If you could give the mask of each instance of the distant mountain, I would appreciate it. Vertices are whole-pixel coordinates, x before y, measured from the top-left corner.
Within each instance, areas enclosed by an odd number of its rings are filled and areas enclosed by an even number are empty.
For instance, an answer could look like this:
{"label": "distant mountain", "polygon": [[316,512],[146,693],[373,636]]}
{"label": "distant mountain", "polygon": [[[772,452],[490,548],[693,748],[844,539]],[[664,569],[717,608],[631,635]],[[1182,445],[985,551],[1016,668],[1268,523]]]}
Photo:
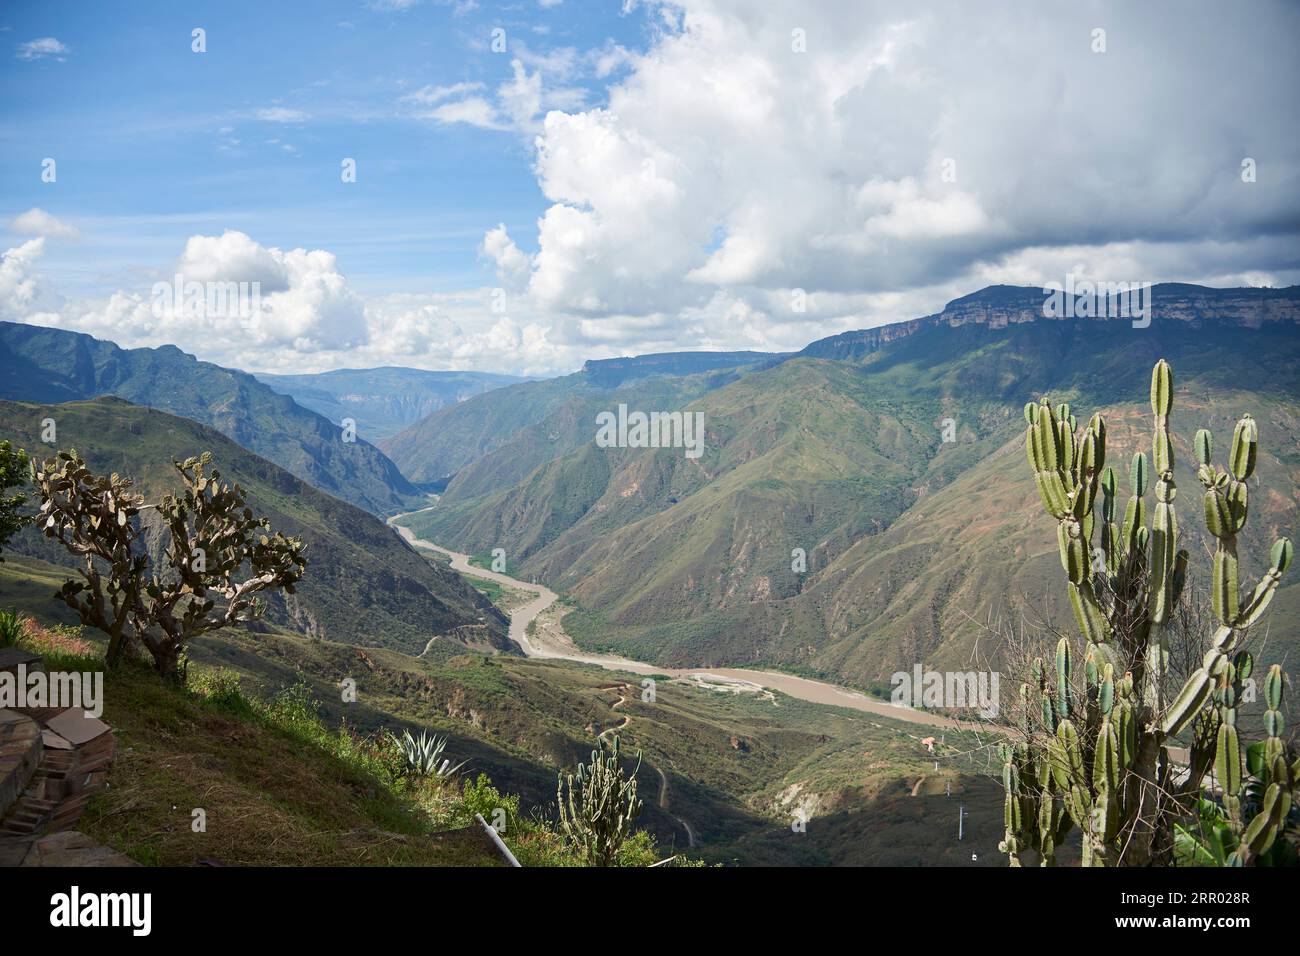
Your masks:
{"label": "distant mountain", "polygon": [[[1061,591],[1053,526],[1044,517],[1023,459],[1021,406],[1048,393],[1085,413],[1106,408],[1112,419],[1111,462],[1124,476],[1133,451],[1149,449],[1149,408],[1144,411],[1151,367],[1162,356],[1173,364],[1176,387],[1174,427],[1184,443],[1202,426],[1213,428],[1219,449],[1225,448],[1237,416],[1251,411],[1261,429],[1260,483],[1242,551],[1253,575],[1273,538],[1300,530],[1300,288],[1243,290],[1156,286],[1151,326],[1135,329],[1130,319],[1043,318],[1041,290],[999,287],[956,300],[935,316],[825,339],[782,362],[741,369],[717,389],[678,392],[681,409],[703,413],[707,437],[703,457],[688,460],[679,449],[596,448],[585,407],[582,441],[503,487],[476,478],[492,454],[461,466],[441,506],[414,519],[422,536],[473,554],[503,547],[517,573],[564,591],[578,606],[568,625],[587,646],[610,648],[666,664],[767,663],[871,686],[905,663],[966,663],[982,636],[990,616],[1056,608]],[[1292,575],[1275,602],[1270,654],[1299,649],[1300,579]],[[1184,542],[1201,555],[1200,486],[1186,466],[1194,456],[1182,446],[1178,477]],[[489,423],[507,391],[480,396],[480,423]],[[807,573],[792,570],[795,548],[807,554]],[[941,441],[945,419],[951,419],[953,443]],[[666,396],[677,378],[656,379]]]}
{"label": "distant mountain", "polygon": [[[591,441],[597,412],[615,409],[620,400],[647,411],[679,408],[685,401],[737,379],[747,369],[767,364],[780,356],[751,352],[699,352],[641,356],[633,358],[588,361],[580,372],[553,379],[519,384],[489,392],[444,409],[379,444],[411,480],[424,483],[443,482],[456,475],[447,492],[451,499],[513,484],[535,468]],[[474,462],[472,473],[459,474]]]}
{"label": "distant mountain", "polygon": [[202,422],[320,489],[376,514],[397,512],[419,501],[418,491],[379,450],[362,436],[353,442],[344,441],[342,430],[322,415],[305,408],[246,373],[203,362],[173,346],[127,350],[78,332],[0,321],[0,398],[45,403],[73,401],[110,395]]}
{"label": "distant mountain", "polygon": [[638,356],[585,361],[582,371],[589,383],[600,388],[615,388],[635,380],[655,375],[683,376],[708,371],[746,366],[755,366],[778,361],[788,353],[766,353],[751,351],[700,351],[646,354]]}
{"label": "distant mountain", "polygon": [[[187,419],[109,397],[92,401],[45,405],[0,401],[0,435],[37,457],[52,455],[55,449],[41,442],[41,421],[48,416],[57,420],[60,449],[75,447],[93,470],[132,476],[138,490],[153,498],[179,486],[170,462],[211,450],[223,479],[239,483],[247,492],[249,507],[270,519],[274,529],[304,539],[309,567],[294,596],[273,595],[268,602],[267,620],[300,632],[343,643],[388,647],[419,655],[435,637],[444,649],[468,646],[509,649],[506,619],[478,592],[455,573],[420,556],[377,517],[318,490],[207,427]],[[66,566],[71,557],[30,527],[12,541],[8,550]]]}
{"label": "distant mountain", "polygon": [[[1040,287],[991,286],[949,302],[940,313],[863,330],[850,331],[813,342],[800,351],[796,357],[839,359],[858,359],[924,329],[939,326],[957,327],[972,324],[998,329],[1014,325],[1068,320],[1048,318],[1043,314],[1046,295]],[[1152,322],[1177,323],[1186,328],[1221,327],[1258,328],[1300,322],[1300,287],[1218,289],[1182,283],[1160,283],[1150,287]],[[1086,322],[1110,323],[1123,320],[1100,317],[1078,320]]]}
{"label": "distant mountain", "polygon": [[431,371],[399,367],[383,367],[370,369],[343,369],[315,374],[256,374],[256,378],[280,393],[290,396],[301,405],[319,413],[338,425],[346,417],[356,421],[359,435],[372,442],[391,436],[441,408],[458,403],[482,392],[523,381],[520,377],[502,374],[462,371]]}

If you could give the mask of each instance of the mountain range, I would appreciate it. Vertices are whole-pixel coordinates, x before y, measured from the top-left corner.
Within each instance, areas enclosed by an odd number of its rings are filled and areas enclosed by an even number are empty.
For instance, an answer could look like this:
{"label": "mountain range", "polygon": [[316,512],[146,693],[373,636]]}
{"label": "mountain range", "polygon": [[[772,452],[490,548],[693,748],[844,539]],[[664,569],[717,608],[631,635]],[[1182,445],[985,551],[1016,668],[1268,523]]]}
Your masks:
{"label": "mountain range", "polygon": [[[1205,545],[1189,443],[1197,427],[1210,427],[1223,450],[1238,416],[1250,411],[1260,424],[1261,463],[1242,555],[1254,574],[1274,537],[1296,534],[1300,479],[1300,290],[1214,289],[1170,283],[1152,288],[1153,321],[1139,328],[1128,318],[1045,318],[1042,289],[998,286],[958,299],[935,315],[819,340],[797,354],[696,376],[659,375],[599,389],[583,374],[491,392],[439,413],[383,444],[401,468],[428,461],[449,476],[438,508],[410,519],[417,534],[471,554],[505,548],[513,573],[548,583],[575,603],[565,627],[586,647],[620,652],[669,665],[763,664],[874,688],[916,661],[939,665],[997,656],[989,623],[1015,621],[1028,612],[1066,620],[1052,523],[1045,519],[1024,459],[1022,405],[1047,393],[1086,414],[1104,409],[1112,426],[1111,460],[1124,480],[1133,451],[1149,449],[1148,385],[1151,366],[1162,356],[1173,364],[1184,540],[1197,557]],[[704,456],[690,460],[678,449],[597,448],[594,415],[622,403],[636,409],[702,413],[707,436]],[[1275,601],[1273,647],[1285,659],[1298,646],[1291,626],[1300,619],[1300,586],[1289,581]]]}
{"label": "mountain range", "polygon": [[[375,445],[340,443],[336,424],[250,376],[203,363],[172,348],[130,350],[58,330],[0,324],[0,367],[7,369],[3,394],[44,403],[108,392],[206,423],[317,487],[382,515],[427,504],[419,489],[440,491],[438,506],[403,519],[422,537],[477,556],[504,548],[510,573],[547,583],[571,603],[564,627],[583,645],[671,665],[761,664],[873,689],[918,661],[937,666],[996,656],[997,628],[1031,614],[1058,620],[1064,611],[1052,524],[1042,514],[1023,455],[1022,404],[1048,394],[1085,414],[1103,409],[1112,425],[1111,460],[1124,480],[1132,453],[1149,445],[1148,376],[1157,358],[1173,363],[1176,389],[1174,417],[1185,541],[1197,557],[1205,546],[1189,442],[1197,427],[1211,427],[1222,450],[1239,415],[1250,411],[1260,424],[1261,465],[1242,551],[1246,573],[1254,573],[1273,538],[1296,534],[1300,472],[1300,289],[1219,289],[1165,283],[1151,288],[1152,318],[1046,317],[1042,289],[997,285],[955,300],[936,314],[821,339],[797,353],[723,352],[674,353],[592,361],[571,375],[499,386],[441,408]],[[680,448],[603,448],[594,441],[597,415],[624,406],[633,410],[700,414],[707,438],[702,458],[687,457]],[[414,370],[382,370],[367,392],[361,371],[300,378],[292,387],[305,399],[315,377],[333,382],[321,393],[400,397],[402,384],[434,381]],[[1288,581],[1274,603],[1272,647],[1292,666],[1300,587]]]}
{"label": "mountain range", "polygon": [[343,369],[313,374],[256,374],[256,378],[279,393],[291,396],[297,403],[324,416],[337,425],[349,417],[356,423],[358,433],[370,441],[377,442],[398,432],[446,406],[455,404],[482,392],[523,381],[517,376],[467,371],[434,371],[397,367]]}
{"label": "mountain range", "polygon": [[361,434],[355,441],[345,441],[343,431],[325,416],[304,407],[246,373],[199,360],[172,345],[127,350],[82,333],[0,321],[0,399],[44,403],[70,402],[111,395],[203,423],[321,490],[377,514],[392,514],[420,502],[418,491],[383,454]]}

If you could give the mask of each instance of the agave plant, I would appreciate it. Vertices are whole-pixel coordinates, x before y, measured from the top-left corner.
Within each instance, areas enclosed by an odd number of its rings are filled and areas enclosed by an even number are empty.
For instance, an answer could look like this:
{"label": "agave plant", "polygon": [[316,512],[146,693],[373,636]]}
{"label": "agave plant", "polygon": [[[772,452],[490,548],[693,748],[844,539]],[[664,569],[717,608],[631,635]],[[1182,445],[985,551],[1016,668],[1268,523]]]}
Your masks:
{"label": "agave plant", "polygon": [[0,609],[0,647],[13,646],[24,633],[27,620],[26,616],[15,610],[9,609]]}
{"label": "agave plant", "polygon": [[452,767],[450,759],[442,756],[448,742],[447,736],[431,736],[423,729],[417,739],[408,730],[404,730],[401,738],[395,738],[405,758],[407,772],[421,776],[430,776],[440,778],[451,777],[469,761],[464,761]]}

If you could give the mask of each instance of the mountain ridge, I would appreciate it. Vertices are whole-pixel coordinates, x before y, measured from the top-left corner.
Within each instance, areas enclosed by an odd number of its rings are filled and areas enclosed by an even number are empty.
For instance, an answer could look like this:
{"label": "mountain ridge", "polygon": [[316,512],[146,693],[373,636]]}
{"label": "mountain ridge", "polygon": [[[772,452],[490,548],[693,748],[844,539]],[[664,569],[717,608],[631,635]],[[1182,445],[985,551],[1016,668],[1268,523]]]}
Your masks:
{"label": "mountain ridge", "polygon": [[377,514],[399,512],[419,500],[419,492],[378,448],[363,439],[345,442],[341,430],[322,415],[305,408],[246,373],[197,359],[173,345],[128,349],[81,332],[0,321],[0,399],[47,403],[86,400],[109,394],[204,423],[325,492]]}
{"label": "mountain ridge", "polygon": [[276,391],[290,396],[301,405],[324,416],[337,425],[349,416],[356,423],[358,434],[371,441],[386,438],[440,409],[491,389],[526,381],[519,376],[469,371],[436,371],[397,366],[383,366],[369,369],[342,368],[320,373],[292,374],[257,373],[253,376]]}

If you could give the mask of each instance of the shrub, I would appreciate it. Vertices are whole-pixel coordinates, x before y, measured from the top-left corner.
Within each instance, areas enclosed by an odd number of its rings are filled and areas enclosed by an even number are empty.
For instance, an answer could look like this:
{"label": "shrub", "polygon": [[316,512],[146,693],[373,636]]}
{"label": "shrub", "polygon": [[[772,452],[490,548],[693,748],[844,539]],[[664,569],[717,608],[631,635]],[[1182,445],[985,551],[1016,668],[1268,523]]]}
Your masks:
{"label": "shrub", "polygon": [[16,610],[10,609],[0,609],[0,647],[9,647],[15,645],[25,632],[28,618]]}
{"label": "shrub", "polygon": [[255,712],[253,705],[242,689],[239,676],[236,672],[225,669],[198,671],[189,678],[187,685],[191,692],[219,708],[243,716],[252,716]]}

